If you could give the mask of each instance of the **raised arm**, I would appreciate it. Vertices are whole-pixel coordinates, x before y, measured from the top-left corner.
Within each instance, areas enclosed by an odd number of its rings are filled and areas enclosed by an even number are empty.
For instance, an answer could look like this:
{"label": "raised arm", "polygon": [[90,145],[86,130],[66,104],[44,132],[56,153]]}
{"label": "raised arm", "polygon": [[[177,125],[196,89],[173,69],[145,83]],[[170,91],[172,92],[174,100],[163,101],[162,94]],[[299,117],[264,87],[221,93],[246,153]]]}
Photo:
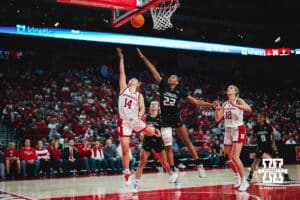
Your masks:
{"label": "raised arm", "polygon": [[271,134],[272,145],[272,149],[275,151],[277,151],[278,150],[275,142],[275,132],[276,130],[273,126],[272,129],[273,130]]}
{"label": "raised arm", "polygon": [[213,106],[213,104],[200,100],[195,99],[195,98],[190,95],[189,94],[186,98],[186,101],[189,103],[199,106],[205,107],[209,107]]}
{"label": "raised arm", "polygon": [[243,99],[239,98],[237,102],[238,103],[234,103],[231,101],[229,101],[230,105],[231,103],[233,107],[234,106],[244,111],[245,112],[251,112],[252,110],[251,108]]}
{"label": "raised arm", "polygon": [[115,49],[117,50],[118,55],[120,59],[119,68],[119,83],[120,93],[125,90],[127,86],[126,81],[125,67],[124,64],[124,57],[122,51],[122,49],[120,48]]}
{"label": "raised arm", "polygon": [[222,120],[224,116],[224,105],[225,105],[224,103],[222,107],[221,105],[220,107],[219,102],[217,102],[215,108],[215,120],[218,122]]}
{"label": "raised arm", "polygon": [[137,51],[139,56],[143,61],[147,68],[149,69],[153,76],[156,82],[156,83],[160,83],[162,79],[162,78],[158,72],[156,68],[144,55],[139,48],[136,48]]}
{"label": "raised arm", "polygon": [[145,109],[144,98],[142,94],[140,94],[139,97],[138,101],[139,103],[139,110],[138,117],[141,118],[142,118],[145,112]]}

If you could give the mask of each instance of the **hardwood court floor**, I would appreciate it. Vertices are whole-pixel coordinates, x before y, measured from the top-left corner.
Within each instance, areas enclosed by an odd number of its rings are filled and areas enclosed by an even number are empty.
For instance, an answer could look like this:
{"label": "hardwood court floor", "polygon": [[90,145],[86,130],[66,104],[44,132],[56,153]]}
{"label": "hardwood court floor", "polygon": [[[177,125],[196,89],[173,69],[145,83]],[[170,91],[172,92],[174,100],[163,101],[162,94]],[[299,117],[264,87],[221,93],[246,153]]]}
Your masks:
{"label": "hardwood court floor", "polygon": [[206,171],[207,176],[204,178],[199,178],[196,171],[184,171],[180,172],[181,189],[176,189],[173,183],[168,183],[168,175],[164,173],[148,173],[143,175],[140,181],[138,194],[133,194],[131,191],[132,186],[125,186],[122,175],[110,176],[96,176],[82,177],[60,178],[31,180],[9,181],[0,182],[0,199],[38,199],[59,200],[63,199],[67,200],[88,199],[117,199],[154,200],[158,199],[175,200],[190,200],[203,199],[207,200],[216,199],[237,199],[246,200],[250,199],[281,200],[287,199],[290,200],[300,200],[300,165],[287,165],[292,182],[281,184],[262,184],[260,180],[262,175],[258,175],[258,180],[254,180],[251,184],[247,192],[238,192],[232,188],[233,175],[230,169],[214,169]]}

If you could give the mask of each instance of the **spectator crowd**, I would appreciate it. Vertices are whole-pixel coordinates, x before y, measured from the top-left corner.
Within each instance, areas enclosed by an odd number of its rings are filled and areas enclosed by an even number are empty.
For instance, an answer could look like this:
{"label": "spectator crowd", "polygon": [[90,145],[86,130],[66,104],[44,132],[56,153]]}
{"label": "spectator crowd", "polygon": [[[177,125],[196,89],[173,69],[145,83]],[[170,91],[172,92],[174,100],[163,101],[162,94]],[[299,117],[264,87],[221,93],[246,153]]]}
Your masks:
{"label": "spectator crowd", "polygon": [[[111,68],[111,76],[102,73],[104,69],[95,67],[82,70],[74,69],[68,71],[47,73],[40,71],[24,72],[20,71],[13,74],[7,74],[0,79],[0,85],[2,92],[0,96],[0,104],[2,111],[1,124],[10,127],[15,142],[10,142],[1,157],[1,177],[22,174],[23,177],[27,177],[29,172],[31,176],[50,176],[54,174],[68,175],[82,172],[87,174],[118,173],[122,171],[121,153],[118,144],[118,136],[116,131],[117,121],[117,101],[118,91],[115,86],[117,80]],[[292,88],[277,90],[257,89],[250,86],[243,86],[242,98],[252,106],[253,112],[245,115],[245,123],[249,134],[255,123],[255,113],[260,110],[266,113],[269,121],[276,130],[276,140],[286,144],[293,144],[300,143],[300,92],[299,88]],[[210,166],[224,166],[223,149],[224,128],[222,123],[216,123],[214,119],[214,110],[210,108],[200,108],[181,102],[182,118],[187,126],[189,134],[201,158],[205,159]],[[217,99],[224,100],[225,96],[226,85],[222,84],[217,85],[183,75],[184,82],[182,86],[188,90],[193,96],[209,101]],[[158,98],[158,86],[154,84],[145,71],[135,75],[142,80],[141,91],[145,96],[146,106],[152,100]],[[188,154],[186,149],[174,132],[173,148],[178,166],[184,168],[183,160]],[[141,145],[139,134],[134,134],[131,139],[131,170],[134,170],[135,165]],[[247,145],[255,144],[255,138],[248,137]],[[17,149],[15,143],[21,143],[23,147]]]}

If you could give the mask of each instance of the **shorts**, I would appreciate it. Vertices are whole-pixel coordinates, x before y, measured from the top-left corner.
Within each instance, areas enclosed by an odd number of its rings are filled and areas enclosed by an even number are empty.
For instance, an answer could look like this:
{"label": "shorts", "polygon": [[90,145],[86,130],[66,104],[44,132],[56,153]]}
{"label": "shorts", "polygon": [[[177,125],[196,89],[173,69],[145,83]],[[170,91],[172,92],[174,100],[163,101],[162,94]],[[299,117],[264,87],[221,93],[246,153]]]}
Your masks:
{"label": "shorts", "polygon": [[117,126],[117,131],[120,137],[129,137],[131,136],[133,131],[138,132],[140,132],[144,130],[147,126],[146,122],[140,119],[118,119]]}
{"label": "shorts", "polygon": [[160,117],[162,118],[162,127],[166,127],[179,128],[184,124],[180,116],[174,116],[176,117],[172,116],[172,117],[165,116]]}
{"label": "shorts", "polygon": [[173,142],[172,127],[164,127],[162,128],[161,129],[162,140],[164,144],[164,146],[172,146]]}
{"label": "shorts", "polygon": [[224,141],[224,145],[232,145],[232,143],[245,143],[246,139],[246,129],[244,125],[240,125],[242,126],[234,127],[225,127],[225,134]]}
{"label": "shorts", "polygon": [[154,136],[150,137],[148,136],[144,136],[145,138],[143,142],[142,149],[148,152],[151,152],[152,148],[156,153],[159,153],[163,151],[164,150],[164,146],[163,143],[162,138]]}
{"label": "shorts", "polygon": [[270,155],[271,157],[273,153],[273,151],[272,146],[270,145],[266,145],[264,146],[258,146],[256,153],[256,158],[261,158],[265,152],[266,153]]}

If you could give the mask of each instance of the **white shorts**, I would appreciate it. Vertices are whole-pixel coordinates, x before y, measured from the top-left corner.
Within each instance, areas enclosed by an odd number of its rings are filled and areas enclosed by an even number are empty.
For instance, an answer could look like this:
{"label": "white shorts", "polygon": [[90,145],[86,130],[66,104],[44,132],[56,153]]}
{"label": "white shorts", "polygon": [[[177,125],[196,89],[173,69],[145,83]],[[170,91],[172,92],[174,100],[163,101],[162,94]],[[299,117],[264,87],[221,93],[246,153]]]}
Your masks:
{"label": "white shorts", "polygon": [[162,138],[164,145],[165,146],[172,146],[173,140],[172,134],[173,130],[172,132],[172,127],[163,127],[165,128],[161,128],[161,132]]}
{"label": "white shorts", "polygon": [[120,137],[129,137],[131,136],[133,131],[138,132],[140,132],[144,130],[147,126],[146,122],[140,119],[118,119],[117,127],[117,131]]}
{"label": "white shorts", "polygon": [[225,134],[224,141],[224,145],[232,145],[232,143],[245,143],[246,139],[246,130],[244,125],[240,125],[242,126],[234,127],[225,127]]}

